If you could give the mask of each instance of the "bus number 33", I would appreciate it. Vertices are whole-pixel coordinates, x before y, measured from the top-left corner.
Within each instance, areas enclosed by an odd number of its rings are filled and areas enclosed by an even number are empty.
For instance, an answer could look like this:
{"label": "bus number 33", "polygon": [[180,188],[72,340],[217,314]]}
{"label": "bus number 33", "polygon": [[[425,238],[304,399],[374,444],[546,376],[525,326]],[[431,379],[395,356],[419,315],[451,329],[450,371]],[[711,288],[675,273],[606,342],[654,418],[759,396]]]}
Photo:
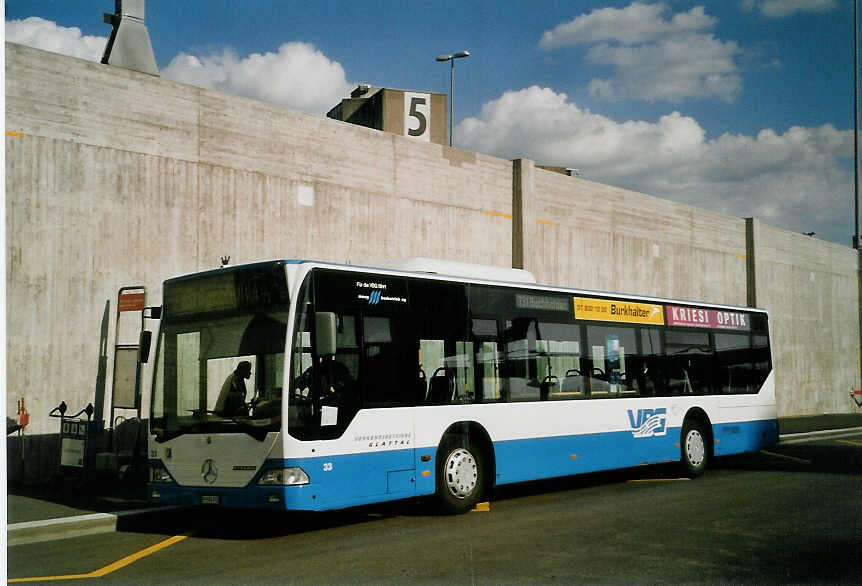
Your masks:
{"label": "bus number 33", "polygon": [[326,472],[332,471],[334,465],[330,462],[326,462],[324,463],[323,464],[323,471]]}

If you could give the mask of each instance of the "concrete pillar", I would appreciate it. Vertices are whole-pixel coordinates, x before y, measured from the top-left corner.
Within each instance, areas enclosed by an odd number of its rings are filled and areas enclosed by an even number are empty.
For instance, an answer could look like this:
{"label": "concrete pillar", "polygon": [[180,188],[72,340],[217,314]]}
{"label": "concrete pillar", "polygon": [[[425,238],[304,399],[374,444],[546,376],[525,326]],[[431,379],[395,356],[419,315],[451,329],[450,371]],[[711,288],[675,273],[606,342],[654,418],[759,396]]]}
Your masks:
{"label": "concrete pillar", "polygon": [[[859,321],[859,343],[860,365],[862,365],[862,249],[856,249],[857,257],[857,263],[858,269],[857,276],[858,294],[857,298]],[[862,388],[862,378],[859,381],[859,388]],[[860,376],[862,376],[862,372],[860,372]]]}
{"label": "concrete pillar", "polygon": [[534,211],[535,171],[535,165],[533,161],[528,159],[515,159],[513,165],[512,244],[512,268],[531,270],[527,265],[528,260],[533,258],[533,252],[531,246],[532,230],[535,224]]}
{"label": "concrete pillar", "polygon": [[746,258],[747,280],[747,305],[750,307],[758,307],[758,302],[757,290],[758,282],[757,252],[760,246],[760,221],[755,218],[745,218],[746,224]]}

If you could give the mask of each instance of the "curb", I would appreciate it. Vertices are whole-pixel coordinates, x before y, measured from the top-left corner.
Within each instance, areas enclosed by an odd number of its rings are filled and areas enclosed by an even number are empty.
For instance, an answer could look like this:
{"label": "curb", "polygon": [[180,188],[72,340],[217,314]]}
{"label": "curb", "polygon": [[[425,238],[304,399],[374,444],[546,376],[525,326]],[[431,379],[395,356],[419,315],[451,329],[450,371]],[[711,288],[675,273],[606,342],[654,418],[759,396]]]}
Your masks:
{"label": "curb", "polygon": [[88,535],[113,532],[117,530],[118,519],[165,510],[165,507],[155,508],[130,510],[113,513],[96,513],[79,515],[68,517],[11,524],[7,526],[7,547],[28,544],[64,539]]}
{"label": "curb", "polygon": [[826,430],[789,434],[783,434],[779,435],[779,445],[787,445],[804,442],[813,439],[822,439],[854,435],[862,433],[862,427],[847,428]]}

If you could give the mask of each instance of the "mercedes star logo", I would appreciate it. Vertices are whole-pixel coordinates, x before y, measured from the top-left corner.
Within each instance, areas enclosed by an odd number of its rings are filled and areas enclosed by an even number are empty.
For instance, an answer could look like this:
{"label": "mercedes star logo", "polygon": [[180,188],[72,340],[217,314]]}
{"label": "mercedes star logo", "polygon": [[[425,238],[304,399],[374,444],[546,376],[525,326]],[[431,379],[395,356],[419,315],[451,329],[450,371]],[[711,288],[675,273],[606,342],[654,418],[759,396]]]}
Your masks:
{"label": "mercedes star logo", "polygon": [[204,481],[208,484],[213,484],[216,480],[218,476],[218,470],[216,465],[213,459],[208,459],[203,462],[201,469],[201,473]]}

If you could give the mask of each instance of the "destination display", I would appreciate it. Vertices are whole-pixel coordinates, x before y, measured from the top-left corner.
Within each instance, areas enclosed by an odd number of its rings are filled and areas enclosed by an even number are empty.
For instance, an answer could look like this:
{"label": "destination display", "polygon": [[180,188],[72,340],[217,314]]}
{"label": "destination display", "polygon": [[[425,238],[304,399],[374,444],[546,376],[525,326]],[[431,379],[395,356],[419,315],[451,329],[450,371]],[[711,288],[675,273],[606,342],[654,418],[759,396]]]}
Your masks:
{"label": "destination display", "polygon": [[666,310],[667,325],[672,326],[697,327],[749,331],[751,327],[749,315],[745,313],[721,310],[683,307],[667,305]]}
{"label": "destination display", "polygon": [[664,325],[663,305],[636,303],[626,301],[573,297],[575,319],[618,322]]}
{"label": "destination display", "polygon": [[177,279],[166,281],[164,287],[164,310],[173,318],[188,317],[241,310],[248,311],[275,306],[286,306],[288,302],[288,291],[283,266],[277,263],[262,265],[254,265],[239,269],[219,271],[193,279]]}
{"label": "destination display", "polygon": [[549,311],[560,311],[564,312],[568,311],[568,305],[565,297],[558,297],[537,295],[515,294],[515,304],[516,308],[521,309]]}

